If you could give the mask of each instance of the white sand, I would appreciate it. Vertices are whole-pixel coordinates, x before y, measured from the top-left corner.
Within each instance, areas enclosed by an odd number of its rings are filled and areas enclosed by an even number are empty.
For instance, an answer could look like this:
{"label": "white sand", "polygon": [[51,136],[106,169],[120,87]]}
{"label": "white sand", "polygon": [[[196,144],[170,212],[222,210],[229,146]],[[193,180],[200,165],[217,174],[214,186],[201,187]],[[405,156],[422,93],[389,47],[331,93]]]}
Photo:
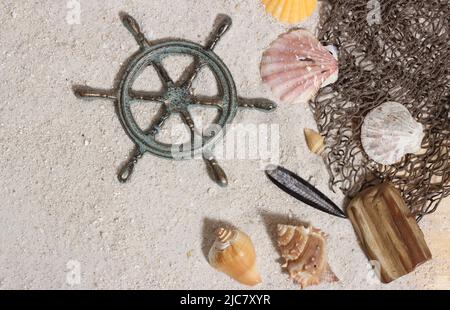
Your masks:
{"label": "white sand", "polygon": [[[253,238],[264,283],[256,287],[262,289],[297,289],[296,285],[281,270],[273,240],[275,224],[307,220],[330,234],[328,247],[330,264],[341,280],[338,284],[314,287],[318,289],[385,289],[450,287],[448,255],[438,251],[449,244],[438,238],[429,241],[431,249],[441,254],[415,272],[389,285],[382,285],[370,279],[367,260],[360,249],[349,221],[334,218],[310,209],[276,188],[268,181],[256,160],[229,160],[221,162],[231,181],[227,189],[218,188],[207,176],[203,161],[174,162],[147,155],[140,161],[131,182],[123,186],[116,180],[116,170],[126,159],[133,144],[123,131],[112,103],[106,100],[86,102],[75,98],[71,90],[73,84],[110,88],[122,64],[138,47],[117,17],[120,10],[135,16],[150,39],[173,37],[203,43],[218,13],[227,13],[233,18],[234,26],[215,49],[233,73],[240,96],[275,98],[260,82],[259,65],[261,54],[271,41],[289,28],[266,16],[259,0],[168,0],[105,1],[81,0],[81,25],[68,25],[66,1],[21,1],[3,0],[0,5],[0,142],[1,166],[0,195],[3,201],[0,210],[0,289],[47,288],[102,289],[236,289],[245,288],[209,266],[204,256],[212,242],[212,232],[223,222],[239,227]],[[280,105],[276,112],[269,114],[241,110],[234,122],[280,124],[281,164],[308,178],[335,201],[342,201],[342,195],[332,193],[327,187],[328,177],[323,161],[307,151],[302,132],[304,127],[315,127],[310,109],[304,105]],[[448,212],[427,218],[421,224],[427,237],[448,234]],[[66,279],[78,261],[81,273],[79,285]]]}

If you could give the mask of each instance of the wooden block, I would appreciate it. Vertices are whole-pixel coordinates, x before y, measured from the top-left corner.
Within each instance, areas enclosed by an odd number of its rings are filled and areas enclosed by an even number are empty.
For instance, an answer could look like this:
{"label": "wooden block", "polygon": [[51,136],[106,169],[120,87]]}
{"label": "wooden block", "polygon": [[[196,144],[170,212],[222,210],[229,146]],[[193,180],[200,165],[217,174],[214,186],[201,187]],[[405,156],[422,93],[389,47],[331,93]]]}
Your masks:
{"label": "wooden block", "polygon": [[432,255],[425,241],[423,233],[420,229],[415,219],[411,214],[398,190],[388,183],[386,183],[370,188],[362,192],[352,200],[347,208],[347,213],[352,223],[361,245],[366,254],[370,260],[377,261],[381,267],[380,274],[382,282],[388,283],[411,272],[418,266],[431,259]]}

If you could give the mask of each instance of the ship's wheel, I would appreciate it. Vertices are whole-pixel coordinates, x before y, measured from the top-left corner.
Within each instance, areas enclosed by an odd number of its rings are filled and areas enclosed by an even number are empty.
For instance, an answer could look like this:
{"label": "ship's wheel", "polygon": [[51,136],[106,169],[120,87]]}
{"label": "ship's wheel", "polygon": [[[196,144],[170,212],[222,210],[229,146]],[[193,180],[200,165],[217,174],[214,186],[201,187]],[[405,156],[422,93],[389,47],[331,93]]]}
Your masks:
{"label": "ship's wheel", "polygon": [[[239,107],[254,108],[271,112],[277,105],[271,101],[263,99],[257,100],[242,99],[238,98],[234,80],[229,70],[219,57],[213,51],[214,47],[231,26],[231,19],[227,16],[222,16],[220,23],[205,47],[192,42],[173,40],[152,45],[145,37],[135,19],[128,15],[123,15],[122,20],[127,29],[131,32],[140,46],[140,50],[129,61],[120,80],[117,90],[105,91],[84,87],[77,87],[73,90],[78,97],[89,98],[106,98],[116,100],[120,119],[123,126],[128,135],[135,144],[136,148],[130,161],[120,171],[118,177],[120,182],[126,182],[132,173],[135,165],[145,152],[169,159],[191,159],[201,152],[212,173],[213,178],[220,185],[225,187],[228,183],[226,175],[219,165],[212,152],[214,145],[225,133],[226,125],[232,122]],[[179,114],[189,129],[191,138],[188,143],[174,144],[163,142],[158,138],[161,129],[167,121],[173,114]],[[192,85],[200,70],[207,66],[215,77],[219,91],[219,95],[206,101],[204,97],[197,97],[193,94]],[[193,57],[194,61],[190,71],[178,81],[173,81],[163,65],[163,59],[174,55],[185,55]],[[133,84],[142,73],[149,66],[153,67],[158,74],[163,84],[162,91],[157,93],[139,92],[133,90]],[[148,130],[141,129],[132,112],[132,105],[143,101],[152,104],[159,103],[161,108]],[[199,131],[190,112],[190,108],[200,106],[217,109],[219,115],[206,130]]]}

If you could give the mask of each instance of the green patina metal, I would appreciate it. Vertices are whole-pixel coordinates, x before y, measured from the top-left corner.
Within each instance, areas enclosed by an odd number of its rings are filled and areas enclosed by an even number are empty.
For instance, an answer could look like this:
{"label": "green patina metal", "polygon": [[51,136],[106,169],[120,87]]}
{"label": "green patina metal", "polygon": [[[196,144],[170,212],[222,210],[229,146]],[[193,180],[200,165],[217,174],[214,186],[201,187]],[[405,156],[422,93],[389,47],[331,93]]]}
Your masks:
{"label": "green patina metal", "polygon": [[[191,149],[182,150],[186,148],[186,144],[175,145],[162,143],[157,140],[155,136],[155,132],[149,134],[143,131],[136,123],[131,111],[131,106],[135,98],[130,92],[132,86],[135,80],[146,67],[155,63],[161,63],[164,58],[176,54],[192,55],[199,59],[200,63],[206,65],[211,69],[218,81],[222,89],[220,116],[216,124],[222,128],[233,120],[236,114],[238,105],[236,89],[231,74],[218,57],[213,53],[194,43],[179,41],[171,41],[146,48],[133,59],[130,64],[130,69],[125,75],[120,86],[121,91],[118,99],[119,105],[119,113],[123,124],[129,135],[136,143],[142,153],[147,152],[170,159],[174,159],[174,151],[176,151],[177,159],[192,158],[192,152],[200,151],[205,147],[211,145],[219,135],[211,137],[204,137],[202,145],[198,146],[192,145]],[[162,103],[166,114],[176,113],[180,113],[189,127],[191,121],[188,116],[189,110],[189,106],[197,104],[191,96],[190,87],[185,83],[174,83],[170,81],[165,81],[166,85],[165,90],[161,97],[151,99]],[[160,126],[156,126],[153,130],[158,131]]]}
{"label": "green patina metal", "polygon": [[[132,173],[135,165],[145,152],[169,159],[191,159],[200,153],[211,170],[213,179],[221,186],[226,186],[228,182],[226,175],[214,157],[212,151],[215,143],[224,136],[227,124],[232,122],[237,112],[238,107],[259,109],[265,111],[271,111],[276,108],[276,104],[268,100],[262,99],[251,100],[238,98],[234,80],[229,70],[219,57],[213,51],[214,47],[231,26],[231,19],[227,16],[222,16],[221,20],[205,47],[195,43],[179,40],[173,40],[153,45],[148,42],[136,21],[130,15],[123,15],[122,20],[127,29],[131,32],[140,46],[140,50],[130,59],[121,77],[117,90],[107,91],[83,87],[76,87],[74,91],[78,97],[87,98],[104,98],[116,100],[120,119],[125,130],[136,146],[131,159],[120,171],[118,177],[121,182],[126,182]],[[182,144],[169,144],[159,141],[157,136],[167,119],[174,113],[179,113],[191,132],[191,142]],[[203,99],[197,98],[192,94],[191,87],[197,75],[203,67],[208,67],[215,76],[220,92],[219,96],[215,98]],[[137,123],[131,110],[132,105],[138,101],[145,101],[162,103],[159,114],[153,122],[149,130],[143,130]],[[175,82],[171,79],[161,62],[167,57],[175,55],[191,55],[195,60],[191,69],[186,76]],[[155,69],[163,83],[163,90],[159,93],[136,92],[132,90],[133,84],[143,71],[150,66]],[[218,109],[219,115],[209,129],[199,134],[189,110],[190,106],[206,106]],[[199,136],[200,143],[194,143]]]}

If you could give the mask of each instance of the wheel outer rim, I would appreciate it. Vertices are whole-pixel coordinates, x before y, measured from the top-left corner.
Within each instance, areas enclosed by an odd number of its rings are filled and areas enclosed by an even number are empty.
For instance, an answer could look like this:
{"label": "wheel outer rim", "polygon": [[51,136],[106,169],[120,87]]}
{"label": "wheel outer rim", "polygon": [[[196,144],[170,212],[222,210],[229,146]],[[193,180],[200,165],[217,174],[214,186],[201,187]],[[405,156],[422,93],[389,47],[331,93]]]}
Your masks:
{"label": "wheel outer rim", "polygon": [[[237,93],[234,81],[229,70],[223,62],[214,52],[205,50],[202,46],[191,42],[181,41],[172,41],[150,46],[139,53],[131,60],[125,73],[120,83],[118,101],[118,109],[122,125],[130,138],[138,147],[141,153],[148,152],[158,156],[170,159],[190,159],[194,156],[202,152],[206,148],[211,149],[226,133],[226,125],[232,122],[236,114],[238,105]],[[169,144],[158,141],[143,132],[136,122],[131,111],[132,98],[130,97],[128,92],[131,87],[142,71],[152,59],[160,61],[166,57],[174,55],[185,55],[198,56],[210,69],[217,79],[218,87],[222,88],[223,94],[223,109],[220,117],[216,124],[221,127],[221,132],[216,132],[212,137],[204,138],[201,146],[191,146],[190,143],[178,144]]]}

